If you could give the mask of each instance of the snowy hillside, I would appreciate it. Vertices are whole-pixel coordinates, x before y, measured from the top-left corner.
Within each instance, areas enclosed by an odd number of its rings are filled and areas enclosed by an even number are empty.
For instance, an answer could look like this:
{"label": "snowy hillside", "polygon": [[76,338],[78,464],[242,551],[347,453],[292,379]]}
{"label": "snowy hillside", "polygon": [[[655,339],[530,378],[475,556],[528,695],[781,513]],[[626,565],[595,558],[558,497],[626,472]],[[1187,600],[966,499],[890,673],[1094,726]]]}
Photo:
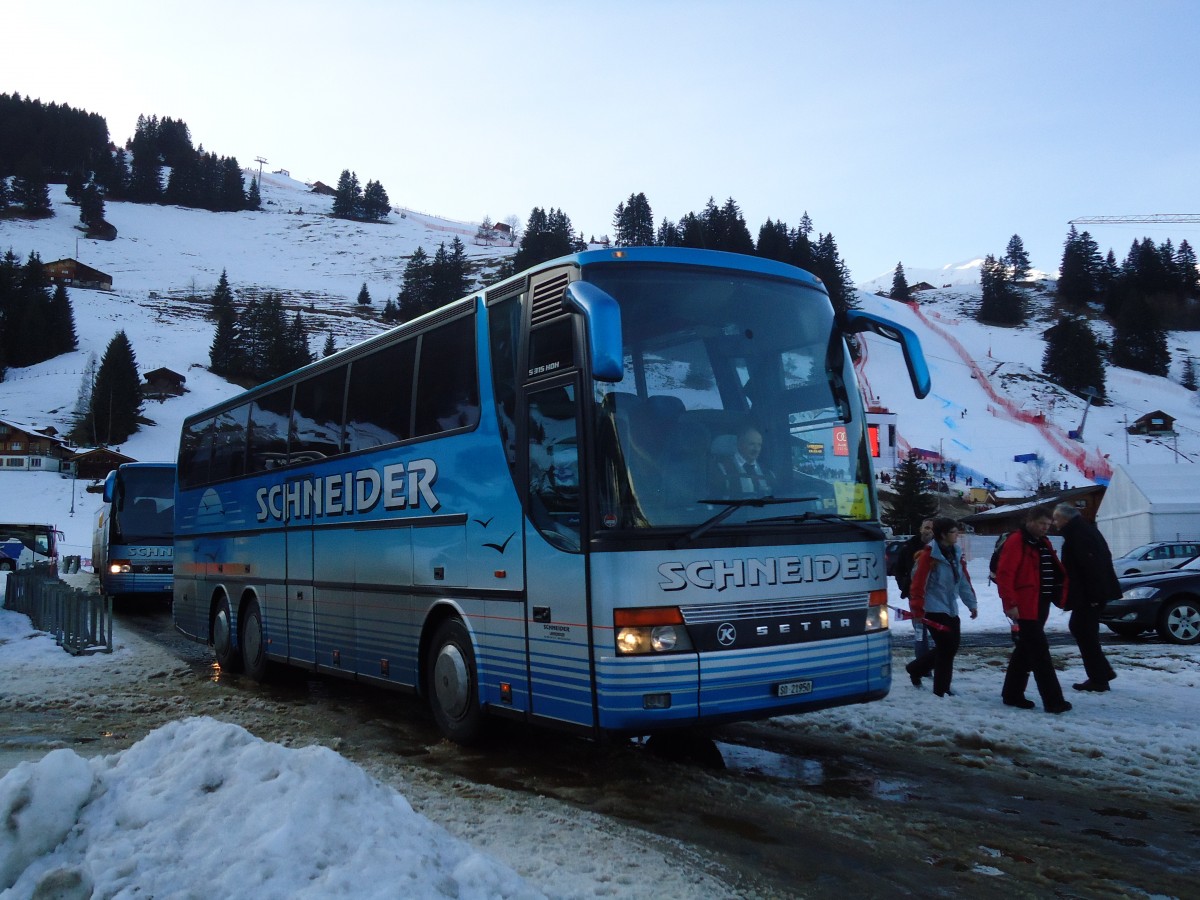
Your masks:
{"label": "snowy hillside", "polygon": [[[868,338],[862,381],[869,402],[877,402],[898,414],[901,445],[943,453],[944,457],[1006,486],[1025,487],[1036,465],[1014,462],[1013,456],[1038,453],[1044,480],[1066,481],[1070,487],[1105,478],[1110,467],[1121,463],[1200,463],[1200,395],[1179,385],[1184,358],[1200,355],[1200,332],[1172,332],[1167,335],[1172,361],[1170,378],[1160,378],[1117,367],[1107,368],[1108,405],[1085,408],[1084,401],[1045,379],[1040,372],[1045,343],[1041,335],[1052,323],[1049,291],[1034,292],[1031,307],[1039,310],[1023,328],[983,326],[973,319],[981,297],[978,285],[923,291],[915,304],[904,304],[860,292],[862,308],[888,316],[919,333],[931,369],[933,388],[927,399],[915,401],[903,373],[903,362],[898,345],[875,337]],[[1159,408],[1175,418],[1176,439],[1128,436],[1125,425]],[[1083,424],[1083,441],[1068,437]],[[1110,340],[1111,332],[1103,328],[1098,336]]]}
{"label": "snowy hillside", "polygon": [[[145,461],[173,461],[183,417],[240,390],[206,371],[213,329],[201,300],[210,295],[223,268],[235,292],[275,290],[308,321],[315,353],[331,332],[339,349],[380,331],[379,310],[399,291],[405,260],[419,245],[432,255],[438,244],[460,237],[470,258],[485,269],[496,265],[512,249],[474,244],[474,225],[414,213],[392,214],[386,224],[370,225],[331,219],[326,215],[332,200],[283,175],[263,175],[263,211],[219,214],[182,208],[109,203],[106,216],[120,231],[116,242],[86,241],[75,228],[77,208],[68,203],[60,186],[50,189],[56,217],[41,222],[0,221],[0,253],[11,249],[23,262],[33,250],[46,262],[73,256],[114,277],[114,291],[71,290],[80,350],[25,369],[10,369],[0,388],[0,418],[67,432],[90,355],[100,356],[118,328],[127,331],[142,372],[165,366],[186,375],[187,395],[146,404],[146,416],[156,424],[133,435],[121,451]],[[1200,332],[1169,334],[1173,381],[1110,367],[1107,382],[1110,404],[1088,410],[1082,443],[1067,436],[1083,422],[1084,403],[1041,377],[1042,331],[1052,323],[1046,312],[1019,330],[982,326],[972,318],[979,301],[978,266],[969,263],[938,270],[909,269],[909,280],[954,286],[919,292],[916,304],[904,305],[864,291],[859,294],[862,308],[893,318],[919,333],[931,368],[934,389],[924,401],[913,399],[898,346],[874,336],[865,340],[866,355],[860,371],[867,400],[897,412],[900,446],[939,452],[958,465],[960,489],[968,474],[1012,488],[1024,487],[1039,476],[1076,486],[1105,476],[1114,463],[1200,462],[1200,397],[1177,384],[1185,356],[1200,356]],[[85,546],[90,525],[67,512],[72,506],[70,482],[35,474],[3,473],[0,514],[35,503],[53,509],[41,518],[71,523],[66,543]],[[1176,418],[1176,440],[1127,436],[1124,425],[1157,408]],[[370,311],[360,309],[354,298],[365,281],[373,300]],[[89,516],[94,500],[77,488],[75,505]],[[1037,454],[1041,462],[1033,465],[1012,461],[1022,454]],[[1032,305],[1049,310],[1050,294],[1043,291]]]}

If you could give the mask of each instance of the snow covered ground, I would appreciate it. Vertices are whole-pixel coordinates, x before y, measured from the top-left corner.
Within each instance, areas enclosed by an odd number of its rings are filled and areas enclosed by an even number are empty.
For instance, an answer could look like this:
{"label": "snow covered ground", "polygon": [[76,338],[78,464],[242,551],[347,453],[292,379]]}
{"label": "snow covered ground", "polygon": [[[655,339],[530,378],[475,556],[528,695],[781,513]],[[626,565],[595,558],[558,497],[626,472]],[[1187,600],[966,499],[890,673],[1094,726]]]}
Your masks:
{"label": "snow covered ground", "polygon": [[[432,795],[426,783],[383,784],[330,748],[272,744],[216,717],[195,717],[182,706],[175,721],[147,734],[123,752],[88,757],[79,748],[60,748],[24,762],[1,754],[0,808],[0,897],[29,897],[37,884],[91,884],[98,895],[186,896],[200,883],[232,896],[254,890],[261,897],[372,896],[411,896],[500,897],[643,897],[650,876],[657,897],[728,897],[728,887],[703,872],[684,847],[665,847],[634,830],[546,799],[500,792],[473,800]],[[998,698],[1006,650],[963,650],[953,682],[955,696],[939,699],[898,677],[888,698],[876,703],[771,720],[770,727],[907,753],[914,747],[944,753],[947,765],[969,772],[983,768],[1033,778],[1032,772],[1087,786],[1114,798],[1151,798],[1192,807],[1200,801],[1194,773],[1200,768],[1200,721],[1195,714],[1200,678],[1200,649],[1147,641],[1112,643],[1107,649],[1119,676],[1109,694],[1074,693],[1068,685],[1084,677],[1074,645],[1055,647],[1060,680],[1075,708],[1062,716],[1004,707]],[[0,609],[0,712],[37,701],[70,709],[179,667],[179,661],[118,625],[114,655],[69,656],[19,614]],[[979,553],[969,566],[980,596],[980,618],[964,621],[964,633],[1008,631],[994,588],[986,583],[986,554]],[[760,750],[724,745],[728,764],[770,772],[779,762]],[[897,667],[909,657],[910,626],[902,622],[894,628]],[[1066,615],[1054,612],[1048,630],[1065,632]]]}

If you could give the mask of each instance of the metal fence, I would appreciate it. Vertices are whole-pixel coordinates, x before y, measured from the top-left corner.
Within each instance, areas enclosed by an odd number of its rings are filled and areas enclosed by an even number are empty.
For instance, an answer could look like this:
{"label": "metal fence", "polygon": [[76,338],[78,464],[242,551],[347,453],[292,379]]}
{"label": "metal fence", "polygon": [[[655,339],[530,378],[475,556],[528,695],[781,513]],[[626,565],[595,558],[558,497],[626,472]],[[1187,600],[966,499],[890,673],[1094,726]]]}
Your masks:
{"label": "metal fence", "polygon": [[29,566],[9,573],[4,607],[29,616],[35,629],[53,634],[58,644],[74,656],[88,652],[113,652],[113,624],[112,599],[71,587],[59,579],[54,564]]}

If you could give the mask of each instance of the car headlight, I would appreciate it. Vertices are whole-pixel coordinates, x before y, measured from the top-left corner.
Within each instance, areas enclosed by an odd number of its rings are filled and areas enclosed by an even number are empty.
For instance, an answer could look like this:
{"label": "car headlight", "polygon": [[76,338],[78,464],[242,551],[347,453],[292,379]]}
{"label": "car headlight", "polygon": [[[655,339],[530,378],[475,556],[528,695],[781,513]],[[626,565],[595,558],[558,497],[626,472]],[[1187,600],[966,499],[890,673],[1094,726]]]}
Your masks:
{"label": "car headlight", "polygon": [[1154,596],[1158,593],[1158,588],[1153,586],[1141,586],[1128,589],[1122,595],[1122,599],[1131,600],[1138,600],[1150,598]]}

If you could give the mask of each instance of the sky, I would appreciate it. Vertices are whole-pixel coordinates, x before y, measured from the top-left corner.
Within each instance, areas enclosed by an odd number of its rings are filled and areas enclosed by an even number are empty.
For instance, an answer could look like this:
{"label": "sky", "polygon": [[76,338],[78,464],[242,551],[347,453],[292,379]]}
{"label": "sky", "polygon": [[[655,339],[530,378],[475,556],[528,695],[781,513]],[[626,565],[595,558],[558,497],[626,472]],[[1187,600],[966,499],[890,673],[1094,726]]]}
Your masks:
{"label": "sky", "polygon": [[[435,795],[402,777],[380,782],[331,749],[270,744],[219,718],[192,718],[185,709],[172,725],[141,735],[129,749],[103,755],[101,744],[61,747],[52,732],[30,745],[7,741],[0,761],[0,895],[11,878],[23,897],[53,871],[87,880],[105,897],[134,885],[157,897],[236,875],[257,884],[260,896],[366,896],[363,885],[405,883],[424,896],[636,897],[640,883],[620,880],[631,857],[662,886],[662,897],[724,897],[721,884],[697,869],[689,854],[666,853],[636,830],[546,799],[514,795],[468,803],[459,794]],[[236,292],[250,284],[323,293],[315,322],[338,322],[338,346],[380,330],[371,320],[347,316],[366,271],[378,306],[394,290],[397,255],[452,235],[453,224],[413,215],[371,229],[330,219],[302,185],[284,178],[264,184],[264,211],[228,214],[112,202],[106,212],[121,236],[114,242],[84,242],[82,258],[115,276],[114,292],[71,290],[81,349],[25,369],[11,369],[0,386],[0,417],[66,429],[89,354],[101,354],[117,327],[126,331],[143,372],[165,365],[186,374],[188,394],[145,407],[151,422],[120,448],[140,461],[173,461],[183,417],[238,391],[206,370],[213,326],[198,316],[173,315],[162,297],[174,291],[210,291],[223,266]],[[997,659],[963,653],[956,668],[953,697],[941,703],[899,679],[881,702],[771,720],[771,728],[872,742],[905,754],[915,740],[966,767],[1058,773],[1122,797],[1193,801],[1200,756],[1200,722],[1194,714],[1200,679],[1200,648],[1134,640],[1107,645],[1119,677],[1108,695],[1068,693],[1076,708],[1062,717],[1001,706]],[[864,380],[868,393],[897,411],[901,436],[913,446],[942,446],[968,470],[1017,486],[1023,475],[1012,454],[1038,451],[1050,466],[1065,465],[1052,431],[1076,427],[1082,407],[1037,377],[1042,349],[1038,323],[1023,329],[988,329],[962,313],[978,300],[978,285],[965,284],[924,296],[918,310],[864,292],[860,304],[917,330],[930,363],[934,388],[926,400],[913,399],[895,346],[868,336]],[[70,657],[16,613],[0,609],[0,712],[36,700],[69,706],[81,697],[114,693],[117,682],[174,670],[167,652],[117,625],[116,654]],[[1196,395],[1165,379],[1109,368],[1110,406],[1091,409],[1086,449],[1141,463],[1200,458],[1200,409]],[[60,553],[89,557],[94,498],[80,483],[48,473],[0,472],[0,521],[29,517],[54,523],[65,533]],[[53,260],[74,241],[73,221],[60,186],[50,190],[58,215],[42,221],[0,221],[0,248]],[[1006,632],[1008,626],[985,570],[993,539],[972,537],[969,570],[979,596],[979,619],[964,621],[964,632]],[[1156,407],[1179,416],[1177,447],[1125,438],[1122,420]],[[728,766],[755,772],[791,772],[795,761],[762,751],[721,744]],[[1046,411],[1045,430],[1017,421],[994,404],[989,384],[1018,408]],[[1064,687],[1084,677],[1077,652],[1070,643],[1053,648]],[[355,811],[301,835],[293,826],[331,805]],[[1171,334],[1177,379],[1180,347],[1200,356],[1200,334]],[[905,655],[910,632],[903,621],[895,625],[896,654]],[[239,764],[216,771],[208,764],[222,749]],[[268,802],[276,831],[254,828]],[[1055,611],[1047,630],[1066,633],[1067,616]],[[231,777],[230,791],[207,791],[220,777]],[[1062,478],[1085,484],[1083,473],[1071,468]],[[130,722],[136,721],[138,694],[130,694]],[[365,821],[385,821],[386,830],[361,829]],[[979,863],[979,873],[1000,878],[999,869]]]}
{"label": "sky", "polygon": [[[794,226],[806,210],[818,231],[831,233],[857,282],[906,266],[935,267],[1005,251],[1010,236],[1019,233],[1036,269],[1056,271],[1070,220],[1080,216],[1200,212],[1200,96],[1195,89],[1194,36],[1200,26],[1200,9],[1191,0],[1016,2],[1006,3],[756,0],[617,0],[589,5],[554,2],[299,2],[123,3],[120,16],[101,16],[84,0],[46,0],[6,10],[6,32],[38,38],[9,40],[0,63],[0,89],[100,113],[119,145],[132,136],[139,113],[185,121],[196,145],[254,167],[257,156],[301,179],[335,184],[343,169],[383,184],[393,204],[464,221],[526,219],[533,207],[562,209],[588,238],[611,232],[614,207],[634,193],[646,193],[657,222],[700,211],[710,197],[737,201],[753,236],[767,218]],[[1200,225],[1089,225],[1103,251],[1112,246],[1121,260],[1135,237],[1200,243]]]}

